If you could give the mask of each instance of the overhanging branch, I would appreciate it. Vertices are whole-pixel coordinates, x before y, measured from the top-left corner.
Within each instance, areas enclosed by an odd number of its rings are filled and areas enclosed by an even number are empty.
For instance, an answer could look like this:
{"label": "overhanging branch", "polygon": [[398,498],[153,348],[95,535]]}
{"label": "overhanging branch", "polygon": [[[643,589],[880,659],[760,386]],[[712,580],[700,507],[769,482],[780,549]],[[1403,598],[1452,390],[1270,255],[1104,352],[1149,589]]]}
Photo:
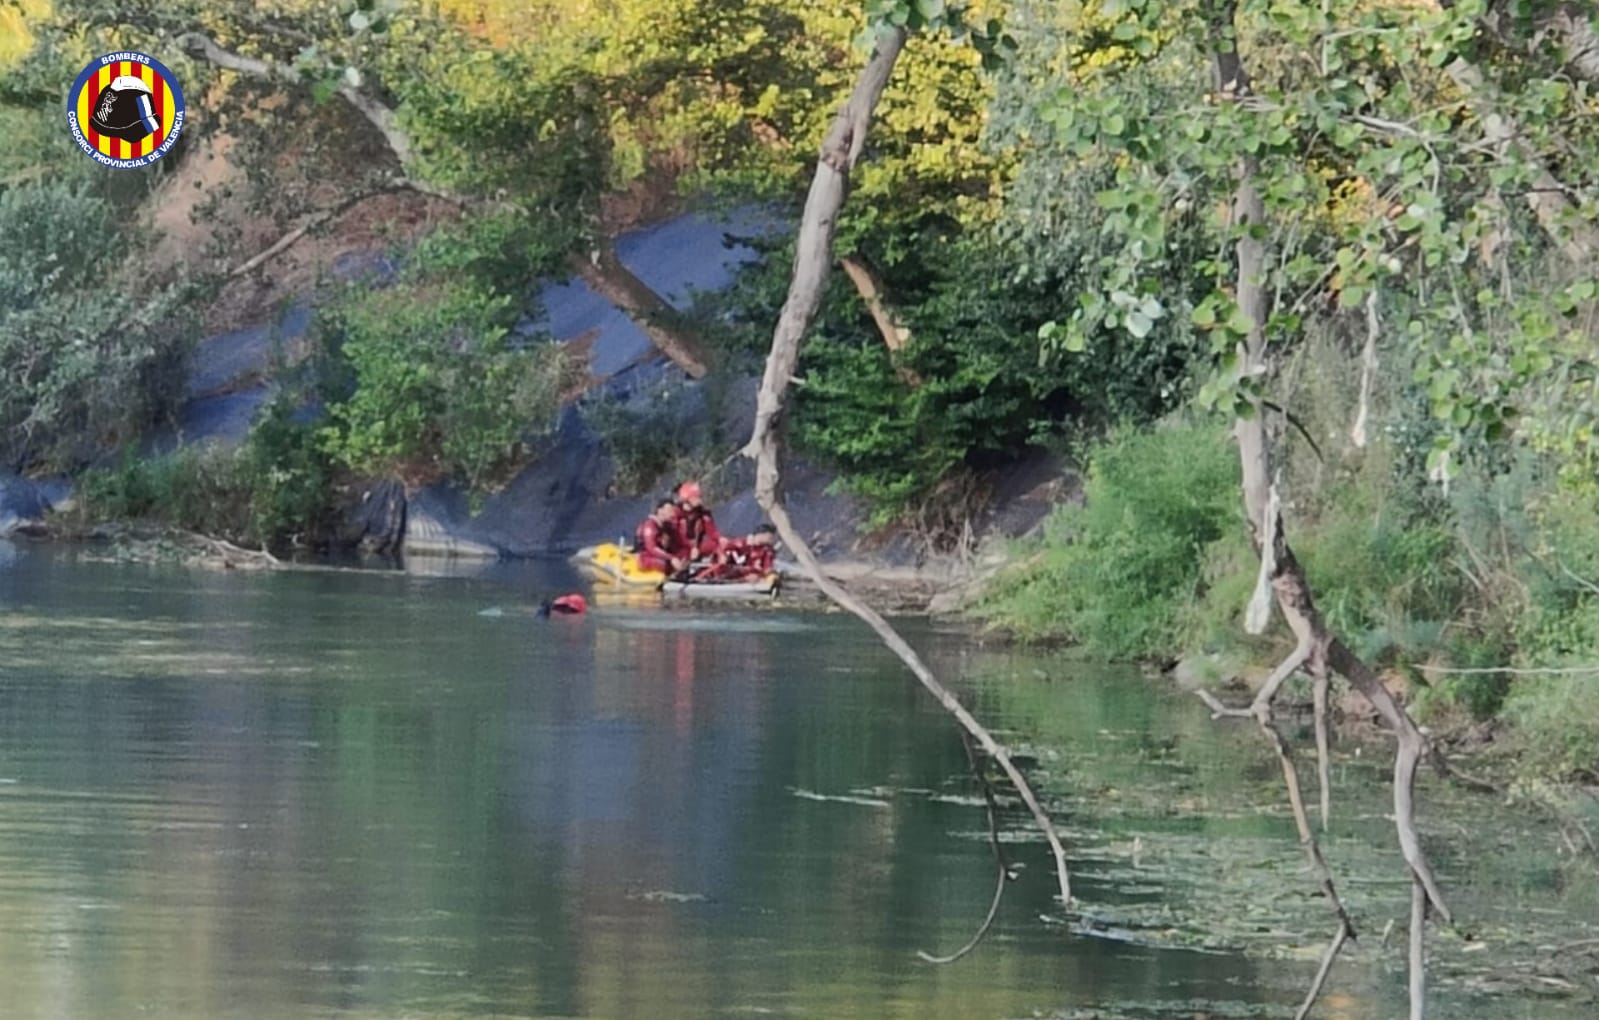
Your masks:
{"label": "overhanging branch", "polygon": [[[179,38],[179,43],[185,51],[218,67],[248,76],[279,81],[289,84],[303,84],[300,75],[294,68],[278,63],[251,57],[223,48],[208,36],[198,32],[188,32]],[[399,126],[393,110],[343,79],[334,91],[377,129],[403,169],[408,165],[412,154],[410,139]]]}
{"label": "overhanging branch", "polygon": [[847,191],[849,175],[862,153],[873,113],[908,35],[903,28],[885,28],[846,105],[836,116],[824,142],[809,191],[797,241],[791,285],[776,326],[758,397],[752,437],[743,452],[756,462],[756,496],[803,569],[827,597],[865,622],[915,675],[917,679],[999,766],[1022,798],[1051,847],[1063,908],[1070,908],[1071,894],[1065,851],[1052,821],[1004,747],[960,702],[884,618],[829,577],[787,513],[781,497],[781,418],[804,338],[821,300],[833,263],[833,243],[838,215]]}

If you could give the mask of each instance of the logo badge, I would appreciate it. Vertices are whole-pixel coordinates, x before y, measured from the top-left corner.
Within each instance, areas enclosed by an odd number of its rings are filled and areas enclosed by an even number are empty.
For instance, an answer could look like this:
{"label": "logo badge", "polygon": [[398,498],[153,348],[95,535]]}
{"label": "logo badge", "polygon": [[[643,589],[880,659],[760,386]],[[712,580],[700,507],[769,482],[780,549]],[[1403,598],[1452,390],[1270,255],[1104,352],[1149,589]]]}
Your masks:
{"label": "logo badge", "polygon": [[77,78],[67,98],[67,123],[78,146],[89,156],[105,166],[123,169],[150,166],[169,152],[182,130],[185,114],[184,97],[175,75],[162,63],[139,52],[115,52],[94,59]]}

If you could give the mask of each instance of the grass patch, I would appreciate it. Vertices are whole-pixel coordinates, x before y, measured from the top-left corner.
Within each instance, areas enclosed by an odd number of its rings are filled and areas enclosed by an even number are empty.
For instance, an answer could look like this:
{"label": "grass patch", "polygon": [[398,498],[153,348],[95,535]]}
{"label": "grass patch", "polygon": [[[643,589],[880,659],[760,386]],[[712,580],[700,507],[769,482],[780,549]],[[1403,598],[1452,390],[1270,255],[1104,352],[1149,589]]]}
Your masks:
{"label": "grass patch", "polygon": [[1178,645],[1184,610],[1204,583],[1208,549],[1242,527],[1237,458],[1220,429],[1176,421],[1154,430],[1117,432],[1090,459],[1084,487],[1085,504],[1058,508],[1045,525],[1045,535],[1024,568],[1006,576],[978,608],[989,621],[1024,640],[1071,640],[1093,655],[1115,659],[1170,655]]}

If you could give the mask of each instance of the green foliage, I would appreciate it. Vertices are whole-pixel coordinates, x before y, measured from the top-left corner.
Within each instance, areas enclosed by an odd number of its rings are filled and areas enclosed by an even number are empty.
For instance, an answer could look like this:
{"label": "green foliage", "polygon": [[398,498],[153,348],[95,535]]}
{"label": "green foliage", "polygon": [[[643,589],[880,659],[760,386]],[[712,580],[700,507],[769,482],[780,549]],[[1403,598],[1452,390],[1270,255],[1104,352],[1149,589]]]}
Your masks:
{"label": "green foliage", "polygon": [[1599,704],[1594,697],[1595,673],[1543,676],[1517,682],[1506,703],[1505,713],[1517,726],[1515,744],[1522,753],[1522,769],[1533,774],[1562,778],[1579,776],[1590,782],[1599,777]]}
{"label": "green foliage", "polygon": [[1151,431],[1122,430],[1092,455],[1084,487],[1084,505],[1058,508],[1047,524],[1042,546],[1024,568],[1003,579],[980,609],[995,624],[1028,640],[1071,639],[1092,655],[1112,658],[1165,657],[1175,650],[1185,606],[1202,585],[1206,550],[1239,528],[1237,457],[1215,430],[1179,422]]}
{"label": "green foliage", "polygon": [[[884,345],[816,340],[805,353],[806,382],[794,422],[794,439],[801,449],[816,453],[842,470],[842,485],[869,503],[874,524],[883,524],[908,508],[961,461],[967,436],[961,421],[938,414],[944,388],[961,386],[958,378],[937,379],[937,391],[911,386],[896,376]],[[965,422],[984,418],[985,408],[966,405]]]}
{"label": "green foliage", "polygon": [[1368,655],[1386,651],[1389,644],[1405,645],[1430,625],[1437,628],[1454,617],[1463,605],[1466,579],[1454,562],[1459,547],[1450,521],[1415,512],[1393,497],[1392,477],[1382,464],[1327,485],[1319,515],[1304,521],[1295,544],[1315,593],[1317,604],[1330,627]]}
{"label": "green foliage", "polygon": [[281,393],[265,407],[255,422],[240,453],[240,469],[249,491],[247,532],[253,541],[270,546],[295,537],[314,540],[324,533],[333,516],[332,499],[337,467],[323,446],[313,422],[296,420],[299,401]]}
{"label": "green foliage", "polygon": [[[795,389],[794,440],[803,451],[842,470],[842,486],[866,500],[876,524],[887,523],[923,503],[952,473],[1000,466],[1055,431],[1070,412],[1089,423],[1148,420],[1177,406],[1186,394],[1192,353],[1181,338],[1163,331],[1106,351],[1105,357],[1041,364],[1036,338],[1040,326],[1061,304],[1071,280],[1041,272],[1018,279],[1006,245],[979,228],[934,236],[882,274],[887,303],[911,339],[898,357],[891,354],[860,296],[841,278],[827,292],[801,360],[804,385]],[[727,352],[761,351],[769,341],[771,320],[787,287],[790,254],[771,245],[766,262],[743,274],[732,291],[708,301],[710,321],[733,323],[710,331]]]}
{"label": "green foliage", "polygon": [[551,430],[563,390],[572,382],[572,368],[562,349],[541,340],[526,348],[513,345],[508,327],[517,313],[512,301],[471,282],[434,282],[402,291],[354,291],[331,313],[338,355],[347,364],[354,391],[330,406],[330,420],[321,433],[327,450],[341,463],[360,472],[377,473],[406,468],[448,474],[479,493],[488,489],[526,446]]}
{"label": "green foliage", "polygon": [[604,396],[589,401],[584,410],[585,419],[602,441],[615,464],[617,486],[623,495],[639,495],[647,492],[669,474],[691,476],[682,466],[705,448],[709,436],[701,390],[697,385],[673,383],[637,393],[626,401]]}
{"label": "green foliage", "polygon": [[531,218],[509,210],[490,211],[439,227],[423,237],[410,252],[397,253],[412,269],[407,274],[408,280],[421,281],[431,276],[442,276],[458,282],[470,281],[495,294],[520,294],[532,280],[564,273],[563,249]]}
{"label": "green foliage", "polygon": [[[1559,48],[1528,43],[1534,20],[1483,31],[1481,5],[1452,5],[1422,12],[1349,0],[1319,6],[1238,8],[1237,39],[1257,100],[1239,105],[1206,93],[1202,67],[1215,37],[1211,4],[1115,4],[1070,8],[1022,0],[1012,16],[1022,55],[998,93],[996,130],[1030,143],[1016,174],[1027,199],[1012,206],[1040,262],[1076,258],[1084,279],[1079,306],[1042,334],[1048,350],[1094,357],[1096,338],[1140,337],[1164,321],[1184,321],[1210,337],[1213,365],[1198,392],[1202,406],[1246,414],[1268,383],[1244,371],[1236,344],[1252,323],[1236,304],[1232,243],[1246,235],[1267,247],[1268,342],[1290,350],[1311,318],[1331,319],[1378,296],[1392,346],[1406,346],[1437,429],[1428,464],[1436,480],[1449,480],[1481,446],[1516,438],[1563,457],[1566,482],[1594,485],[1593,314],[1599,294],[1591,257],[1598,214],[1589,187],[1599,143],[1593,127],[1593,74],[1575,83],[1560,66]],[[1224,216],[1244,158],[1268,218],[1246,227]],[[1070,222],[1073,207],[1073,180],[1091,180],[1099,227],[1083,232]],[[1505,130],[1539,140],[1484,148],[1483,138]]]}
{"label": "green foliage", "polygon": [[118,466],[88,469],[79,477],[78,490],[83,516],[90,521],[144,521],[229,539],[250,546],[315,545],[325,536],[333,514],[331,503],[335,466],[321,447],[314,425],[294,421],[296,402],[281,395],[266,406],[240,448],[186,447],[168,455],[138,459],[129,447]]}
{"label": "green foliage", "polygon": [[174,289],[149,290],[137,284],[146,278],[126,256],[137,250],[137,238],[124,233],[125,216],[94,187],[69,175],[66,180],[45,180],[0,190],[0,305],[0,457],[2,463],[74,466],[95,455],[104,443],[128,442],[178,399],[195,320],[183,303],[186,294]]}
{"label": "green foliage", "polygon": [[127,448],[119,466],[112,468],[95,468],[84,472],[79,480],[78,496],[84,513],[89,520],[150,521],[204,534],[243,539],[249,515],[249,493],[240,458],[232,451],[212,447],[190,448],[169,455],[140,460]]}

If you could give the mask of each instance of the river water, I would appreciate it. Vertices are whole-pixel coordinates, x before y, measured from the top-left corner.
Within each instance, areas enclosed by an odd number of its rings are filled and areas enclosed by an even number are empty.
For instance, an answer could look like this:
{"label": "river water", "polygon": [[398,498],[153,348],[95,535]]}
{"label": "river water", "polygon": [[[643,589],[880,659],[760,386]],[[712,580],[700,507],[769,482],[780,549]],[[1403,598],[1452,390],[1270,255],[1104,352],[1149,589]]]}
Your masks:
{"label": "river water", "polygon": [[[867,1018],[1204,1017],[1291,1016],[1329,926],[1299,859],[1269,756],[1134,672],[982,647],[970,635],[911,622],[911,636],[1056,789],[1084,907],[1063,918],[1046,853],[1012,805],[1005,812],[1005,852],[1020,867],[987,942],[960,963],[935,968],[915,955],[958,948],[987,910],[995,871],[983,815],[958,738],[932,703],[852,619],[813,612],[600,607],[583,619],[536,620],[529,607],[574,582],[562,564],[510,564],[478,578],[335,571],[252,574],[83,562],[75,551],[29,547],[0,558],[0,1014],[6,1020],[385,1018],[686,1018],[744,1016]],[[1555,857],[1527,851],[1520,816],[1503,816],[1501,840],[1486,849],[1446,857],[1442,877],[1478,905],[1475,931],[1439,940],[1441,1016],[1591,1018],[1594,999],[1568,973],[1500,980],[1472,968],[1486,953],[1536,969],[1543,932],[1517,926],[1532,911],[1572,941],[1586,934],[1592,895]],[[1365,1020],[1401,1013],[1403,923],[1386,949],[1377,944],[1387,916],[1402,916],[1404,885],[1392,881],[1379,773],[1350,760],[1339,775],[1362,793],[1329,853],[1347,868],[1365,945],[1336,970],[1322,1016]],[[1484,808],[1463,803],[1438,821],[1443,839]]]}

